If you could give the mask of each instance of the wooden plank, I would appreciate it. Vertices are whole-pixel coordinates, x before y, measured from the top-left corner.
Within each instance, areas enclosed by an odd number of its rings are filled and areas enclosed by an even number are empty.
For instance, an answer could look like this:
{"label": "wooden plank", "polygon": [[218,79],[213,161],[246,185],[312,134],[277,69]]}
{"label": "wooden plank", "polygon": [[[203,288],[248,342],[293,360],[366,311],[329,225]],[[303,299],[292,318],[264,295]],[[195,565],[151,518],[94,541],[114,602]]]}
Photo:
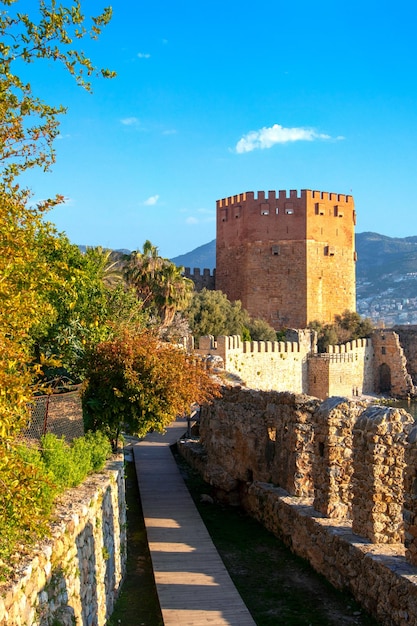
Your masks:
{"label": "wooden plank", "polygon": [[185,433],[188,424],[184,421],[173,423],[164,436],[154,433],[134,446],[134,456],[156,585],[165,626],[255,626],[255,622],[244,604],[231,579],[195,506],[176,464],[169,447]]}

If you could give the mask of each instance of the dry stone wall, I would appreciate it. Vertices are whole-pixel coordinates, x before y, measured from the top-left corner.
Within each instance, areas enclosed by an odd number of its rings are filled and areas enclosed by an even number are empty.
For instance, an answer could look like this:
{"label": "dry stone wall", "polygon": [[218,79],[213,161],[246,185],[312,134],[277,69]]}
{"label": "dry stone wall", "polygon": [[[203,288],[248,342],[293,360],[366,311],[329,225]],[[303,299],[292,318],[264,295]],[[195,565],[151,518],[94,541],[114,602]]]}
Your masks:
{"label": "dry stone wall", "polygon": [[417,389],[417,325],[411,326],[397,326],[393,329],[399,337],[399,340],[404,352],[407,362],[407,370],[410,375],[415,386]]}
{"label": "dry stone wall", "polygon": [[[301,395],[275,392],[263,393],[232,386],[216,403],[202,407],[200,417],[200,432],[201,442],[209,457],[208,474],[206,478],[227,492],[233,491],[239,482],[264,481],[280,485],[293,495],[302,496],[313,495],[312,473],[313,435],[313,414],[319,404],[318,400]],[[216,476],[215,482],[211,480],[213,471]]]}
{"label": "dry stone wall", "polygon": [[402,509],[404,497],[405,442],[414,422],[412,417],[403,410],[390,407],[370,406],[358,417],[353,430],[354,469],[352,484],[353,496],[353,531],[369,539],[374,543],[403,543],[403,526]]}
{"label": "dry stone wall", "polygon": [[382,330],[375,330],[372,335],[372,343],[374,351],[374,389],[376,393],[384,393],[388,392],[392,395],[405,396],[413,392],[413,385],[411,377],[407,370],[407,360],[400,342],[398,334],[391,330],[380,329]]}
{"label": "dry stone wall", "polygon": [[410,415],[402,409],[356,402],[343,397],[332,397],[321,403],[318,399],[296,394],[257,391],[233,387],[223,389],[222,397],[202,409],[200,415],[200,441],[180,444],[181,453],[202,472],[217,498],[240,503],[257,519],[286,543],[295,552],[306,559],[336,587],[350,590],[359,602],[385,626],[409,626],[417,622],[417,430]]}
{"label": "dry stone wall", "polygon": [[314,458],[313,471],[314,493],[314,508],[328,517],[351,519],[352,509],[352,483],[354,451],[353,444],[353,427],[360,413],[364,411],[366,403],[349,401],[345,398],[334,397],[328,399],[319,406],[314,415]]}
{"label": "dry stone wall", "polygon": [[24,557],[12,583],[7,587],[0,587],[0,626],[49,626],[56,624],[63,626],[104,626],[112,612],[125,573],[126,559],[126,516],[123,461],[117,460],[108,464],[105,471],[90,477],[79,487],[66,493],[57,509],[57,521],[53,526],[51,539],[38,546],[32,557]]}

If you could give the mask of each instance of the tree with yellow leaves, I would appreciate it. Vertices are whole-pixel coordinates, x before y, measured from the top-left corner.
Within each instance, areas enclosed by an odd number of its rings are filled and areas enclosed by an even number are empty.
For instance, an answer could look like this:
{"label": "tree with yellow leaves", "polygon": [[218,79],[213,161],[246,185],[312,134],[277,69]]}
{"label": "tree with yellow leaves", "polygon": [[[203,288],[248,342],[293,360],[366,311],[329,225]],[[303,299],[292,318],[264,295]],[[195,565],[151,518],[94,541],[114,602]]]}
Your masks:
{"label": "tree with yellow leaves", "polygon": [[37,372],[31,367],[32,335],[35,327],[53,320],[56,313],[45,297],[45,292],[60,279],[39,252],[35,241],[41,232],[53,238],[51,228],[44,224],[43,218],[48,209],[63,200],[59,196],[34,207],[30,205],[30,192],[20,188],[16,177],[28,168],[37,166],[47,169],[54,161],[53,142],[58,133],[58,116],[66,110],[62,107],[51,107],[34,94],[30,85],[20,78],[17,70],[22,62],[31,63],[42,58],[60,62],[82,87],[90,89],[90,78],[98,72],[104,77],[113,76],[108,70],[98,71],[79,48],[79,42],[86,36],[97,37],[111,18],[111,8],[106,8],[99,16],[87,19],[82,13],[80,0],[74,0],[65,6],[53,0],[47,3],[43,0],[26,3],[26,12],[19,12],[19,0],[1,0],[0,5],[0,537],[0,577],[7,567],[6,563],[17,540],[30,540],[45,529],[45,513],[51,503],[42,487],[48,480],[19,456],[16,438],[28,418],[28,408],[32,393],[32,381]]}

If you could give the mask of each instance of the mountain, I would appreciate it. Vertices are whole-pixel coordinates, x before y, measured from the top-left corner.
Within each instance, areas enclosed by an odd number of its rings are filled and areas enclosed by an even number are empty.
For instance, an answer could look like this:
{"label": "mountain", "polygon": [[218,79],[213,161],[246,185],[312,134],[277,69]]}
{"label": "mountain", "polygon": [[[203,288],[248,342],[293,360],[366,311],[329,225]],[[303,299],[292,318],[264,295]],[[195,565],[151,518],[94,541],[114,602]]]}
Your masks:
{"label": "mountain", "polygon": [[195,249],[190,252],[171,259],[172,262],[179,266],[190,268],[191,272],[195,268],[199,268],[202,270],[206,268],[212,270],[215,268],[216,262],[216,239]]}
{"label": "mountain", "polygon": [[393,238],[372,232],[365,232],[356,235],[356,250],[358,255],[357,268],[357,278],[369,281],[377,281],[390,274],[393,278],[403,276],[409,273],[417,272],[417,236],[413,236],[404,238]]}

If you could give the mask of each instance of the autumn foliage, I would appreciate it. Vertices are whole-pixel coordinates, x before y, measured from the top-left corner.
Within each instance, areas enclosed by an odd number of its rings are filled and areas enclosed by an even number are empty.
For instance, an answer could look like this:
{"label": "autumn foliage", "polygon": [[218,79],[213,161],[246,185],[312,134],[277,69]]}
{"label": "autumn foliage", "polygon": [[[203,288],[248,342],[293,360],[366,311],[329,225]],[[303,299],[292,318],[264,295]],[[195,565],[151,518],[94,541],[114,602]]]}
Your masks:
{"label": "autumn foliage", "polygon": [[200,361],[196,360],[185,353],[183,349],[172,344],[162,342],[154,335],[146,331],[133,333],[127,330],[121,336],[94,346],[88,358],[87,380],[83,395],[83,403],[85,427],[92,430],[100,430],[106,433],[116,446],[119,434],[123,430],[142,437],[150,430],[161,431],[178,416],[190,412],[191,403],[203,403],[217,395],[217,386]]}

